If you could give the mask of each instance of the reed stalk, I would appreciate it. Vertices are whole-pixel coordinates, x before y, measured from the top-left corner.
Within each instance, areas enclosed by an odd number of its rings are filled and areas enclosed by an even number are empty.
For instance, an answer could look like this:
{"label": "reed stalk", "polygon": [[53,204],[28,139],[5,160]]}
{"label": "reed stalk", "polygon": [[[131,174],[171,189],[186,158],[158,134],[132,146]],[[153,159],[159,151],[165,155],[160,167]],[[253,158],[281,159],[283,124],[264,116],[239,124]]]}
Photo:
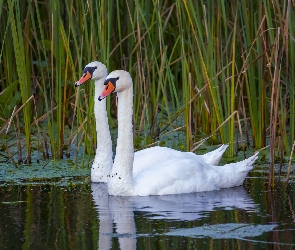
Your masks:
{"label": "reed stalk", "polygon": [[[26,159],[30,162],[32,126],[47,147],[45,157],[50,153],[53,158],[72,157],[81,157],[89,163],[95,150],[96,136],[93,106],[94,83],[88,83],[75,90],[73,84],[80,76],[85,65],[94,59],[103,62],[109,70],[124,69],[131,73],[134,83],[134,134],[141,148],[162,140],[169,131],[185,136],[179,147],[193,150],[195,145],[207,138],[206,144],[230,143],[229,157],[237,152],[245,139],[248,146],[260,148],[270,144],[272,165],[278,156],[282,157],[291,153],[295,135],[294,48],[294,3],[288,0],[280,1],[198,1],[130,1],[107,0],[93,1],[30,1],[26,4],[19,0],[0,1],[0,60],[1,64],[0,73],[1,91],[12,89],[11,93],[4,101],[0,100],[1,136],[5,130],[10,118],[16,119],[13,110],[16,105],[19,117],[20,132],[26,139]],[[116,110],[111,110],[109,105],[117,103],[113,95],[108,102],[109,123],[112,129],[116,128]],[[242,132],[243,140],[237,144],[238,138]],[[35,103],[28,101],[33,95]],[[272,176],[269,181],[274,184]],[[271,166],[270,173],[274,174]]]}
{"label": "reed stalk", "polygon": [[[19,80],[19,84],[21,93],[22,102],[25,103],[29,98],[31,94],[30,91],[30,67],[29,60],[30,62],[29,49],[28,44],[24,42],[23,31],[29,37],[30,24],[28,20],[27,26],[23,27],[20,18],[20,6],[18,1],[12,1],[8,1],[9,13],[9,19],[11,27],[15,56],[17,72]],[[31,163],[31,132],[30,128],[31,118],[31,105],[25,105],[23,110],[24,120],[24,125],[26,141],[27,150],[27,154],[25,162]]]}

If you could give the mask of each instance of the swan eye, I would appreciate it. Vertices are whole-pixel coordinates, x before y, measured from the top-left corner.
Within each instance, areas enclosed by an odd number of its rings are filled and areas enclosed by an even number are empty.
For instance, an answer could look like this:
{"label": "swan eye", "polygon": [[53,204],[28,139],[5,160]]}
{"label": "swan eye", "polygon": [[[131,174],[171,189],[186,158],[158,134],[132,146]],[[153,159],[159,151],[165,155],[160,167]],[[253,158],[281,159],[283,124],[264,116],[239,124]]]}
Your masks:
{"label": "swan eye", "polygon": [[108,86],[111,84],[115,87],[116,87],[116,83],[119,78],[120,77],[115,77],[117,78],[110,78],[105,80],[104,85],[107,86],[104,88],[108,88],[106,87]]}
{"label": "swan eye", "polygon": [[83,70],[84,74],[85,74],[89,73],[91,76],[91,78],[94,72],[97,68],[97,66],[93,66],[95,67],[88,67],[84,68],[84,72]]}

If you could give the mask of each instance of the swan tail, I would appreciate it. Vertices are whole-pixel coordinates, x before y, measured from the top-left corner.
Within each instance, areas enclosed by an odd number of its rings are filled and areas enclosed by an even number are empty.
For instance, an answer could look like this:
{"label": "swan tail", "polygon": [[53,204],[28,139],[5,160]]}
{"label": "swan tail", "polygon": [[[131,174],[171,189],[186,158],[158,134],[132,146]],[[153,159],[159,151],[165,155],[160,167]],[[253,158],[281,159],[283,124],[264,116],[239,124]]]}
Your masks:
{"label": "swan tail", "polygon": [[219,163],[219,162],[225,151],[229,145],[227,144],[223,144],[223,145],[216,149],[203,155],[203,161],[207,163],[208,164],[217,166]]}
{"label": "swan tail", "polygon": [[219,182],[216,184],[221,188],[227,188],[242,185],[249,171],[253,169],[253,165],[257,159],[258,157],[258,153],[255,153],[255,154],[248,158],[242,161],[234,163],[227,164],[221,167],[220,168],[220,173],[222,176],[222,178],[219,178]]}
{"label": "swan tail", "polygon": [[253,156],[252,156],[240,162],[241,166],[248,167],[252,166],[258,158],[258,153],[260,152],[255,153]]}
{"label": "swan tail", "polygon": [[252,166],[258,158],[258,156],[259,152],[256,153],[252,156],[248,158],[245,160],[244,161],[246,162],[247,166]]}
{"label": "swan tail", "polygon": [[258,156],[259,152],[256,153],[252,156],[242,161],[234,163],[232,163],[224,165],[225,166],[234,167],[238,168],[240,172],[246,171],[247,172],[251,170],[252,168],[253,170],[253,165],[258,158]]}

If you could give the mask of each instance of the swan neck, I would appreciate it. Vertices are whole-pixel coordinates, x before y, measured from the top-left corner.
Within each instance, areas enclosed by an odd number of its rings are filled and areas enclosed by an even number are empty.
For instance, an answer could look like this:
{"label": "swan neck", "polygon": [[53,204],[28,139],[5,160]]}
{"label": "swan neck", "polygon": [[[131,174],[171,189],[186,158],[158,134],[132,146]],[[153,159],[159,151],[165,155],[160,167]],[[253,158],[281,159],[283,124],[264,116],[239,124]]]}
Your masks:
{"label": "swan neck", "polygon": [[130,160],[128,161],[133,163],[134,148],[133,145],[133,122],[132,124],[133,116],[133,91],[132,87],[131,87],[126,90],[117,94],[118,98],[118,140],[117,144],[116,155]]}
{"label": "swan neck", "polygon": [[132,122],[133,112],[133,89],[131,85],[129,88],[121,92],[117,92],[118,102],[118,135],[116,153],[113,166],[112,171],[109,182],[109,190],[110,194],[117,195],[132,195],[133,189],[133,161],[134,157],[133,136],[133,126]]}
{"label": "swan neck", "polygon": [[102,143],[98,143],[100,142],[110,140],[110,134],[109,130],[107,114],[106,107],[106,99],[102,100],[103,101],[98,101],[98,97],[103,89],[103,79],[99,80],[95,80],[95,88],[94,105],[94,109],[96,124],[97,140],[98,146],[103,146]]}
{"label": "swan neck", "polygon": [[106,108],[106,100],[98,101],[98,97],[102,91],[104,87],[104,78],[95,81],[94,106],[94,111],[96,123],[96,141],[97,145],[95,158],[92,167],[91,171],[91,175],[92,181],[97,182],[106,182],[108,174],[110,173],[112,165],[112,145],[110,133],[109,129],[107,113]]}

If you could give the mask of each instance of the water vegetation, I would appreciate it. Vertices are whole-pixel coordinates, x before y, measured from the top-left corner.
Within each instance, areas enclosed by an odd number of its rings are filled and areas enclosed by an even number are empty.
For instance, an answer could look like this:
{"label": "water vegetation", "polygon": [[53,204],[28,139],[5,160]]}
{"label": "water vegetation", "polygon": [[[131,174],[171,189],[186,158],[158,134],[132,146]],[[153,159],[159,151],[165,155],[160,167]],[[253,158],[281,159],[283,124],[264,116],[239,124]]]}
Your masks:
{"label": "water vegetation", "polygon": [[[93,109],[93,84],[87,84],[75,90],[74,85],[88,61],[98,60],[104,63],[109,70],[124,69],[130,72],[135,83],[134,96],[134,130],[137,149],[153,144],[165,144],[166,135],[182,134],[184,140],[177,148],[195,151],[205,140],[207,145],[225,143],[231,143],[227,155],[232,157],[247,147],[262,148],[269,145],[270,155],[269,184],[274,185],[274,164],[279,161],[282,166],[285,157],[292,155],[294,149],[295,129],[295,95],[294,90],[295,68],[294,18],[294,2],[289,0],[237,1],[189,1],[185,0],[167,1],[150,1],[136,0],[131,2],[114,0],[86,1],[41,1],[0,0],[0,123],[1,155],[4,151],[10,161],[17,167],[19,163],[32,163],[32,154],[37,153],[36,161],[80,156],[83,162],[89,162],[96,143]],[[116,114],[109,111],[111,128],[116,128]],[[114,97],[107,103],[112,106],[116,101]]]}
{"label": "water vegetation", "polygon": [[294,224],[294,198],[295,193],[293,181],[288,192],[281,183],[277,183],[273,192],[267,188],[268,176],[268,166],[258,167],[250,172],[244,186],[212,192],[196,193],[183,195],[136,197],[122,197],[106,196],[99,184],[82,183],[77,180],[72,180],[72,186],[62,182],[57,184],[58,181],[40,185],[39,183],[12,185],[8,183],[0,188],[0,211],[1,215],[0,226],[3,232],[0,239],[1,249],[41,248],[45,246],[51,249],[81,249],[101,249],[103,245],[108,249],[120,249],[126,241],[134,244],[128,244],[129,249],[231,249],[237,246],[241,249],[258,249],[291,248],[295,245]]}

